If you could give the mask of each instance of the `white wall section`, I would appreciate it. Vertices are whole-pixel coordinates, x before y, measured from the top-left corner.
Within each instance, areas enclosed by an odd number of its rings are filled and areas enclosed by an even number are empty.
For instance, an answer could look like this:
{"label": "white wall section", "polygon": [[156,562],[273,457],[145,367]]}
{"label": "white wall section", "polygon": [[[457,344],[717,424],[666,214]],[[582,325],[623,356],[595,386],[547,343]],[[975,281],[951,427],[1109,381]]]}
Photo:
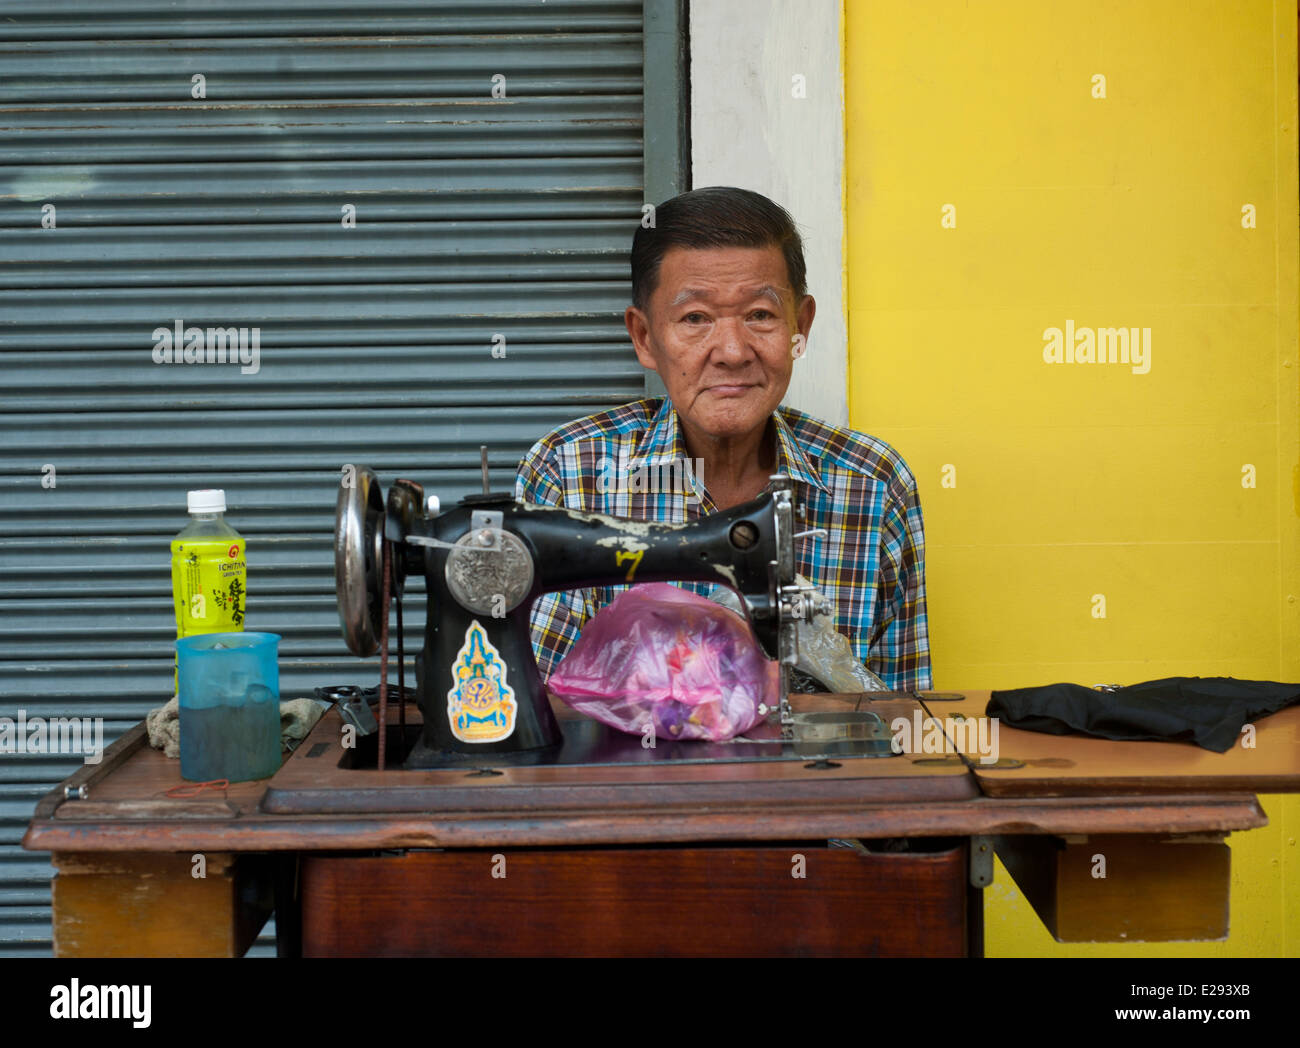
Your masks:
{"label": "white wall section", "polygon": [[844,129],[843,73],[840,45],[841,6],[839,0],[694,0],[690,3],[691,157],[693,187],[732,185],[761,192],[791,211],[804,238],[809,290],[818,305],[806,355],[797,361],[785,403],[839,425],[847,425],[847,332],[844,286],[844,219],[843,196]]}

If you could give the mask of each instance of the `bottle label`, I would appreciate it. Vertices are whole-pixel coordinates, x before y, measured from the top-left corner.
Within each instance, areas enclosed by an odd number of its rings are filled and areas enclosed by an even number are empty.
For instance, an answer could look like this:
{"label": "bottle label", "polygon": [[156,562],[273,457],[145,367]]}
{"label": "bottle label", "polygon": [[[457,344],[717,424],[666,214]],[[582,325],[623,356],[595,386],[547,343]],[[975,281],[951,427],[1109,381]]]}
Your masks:
{"label": "bottle label", "polygon": [[244,628],[246,589],[245,542],[241,539],[218,539],[176,540],[172,542],[172,577],[178,637],[215,632],[239,632]]}

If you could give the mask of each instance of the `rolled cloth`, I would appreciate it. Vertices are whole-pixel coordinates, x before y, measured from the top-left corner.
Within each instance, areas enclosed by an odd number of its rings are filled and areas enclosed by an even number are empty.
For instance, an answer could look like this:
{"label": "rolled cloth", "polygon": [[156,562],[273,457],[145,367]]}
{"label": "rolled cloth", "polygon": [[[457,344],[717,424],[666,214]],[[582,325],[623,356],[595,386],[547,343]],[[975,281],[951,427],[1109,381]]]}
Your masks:
{"label": "rolled cloth", "polygon": [[993,692],[985,712],[1010,727],[1053,734],[1077,733],[1100,738],[1125,741],[1142,740],[1189,741],[1215,752],[1225,752],[1234,746],[1245,724],[1300,701],[1300,684],[1218,678],[1178,677],[1156,680],[1105,691],[1068,683]]}
{"label": "rolled cloth", "polygon": [[154,748],[164,750],[165,757],[179,759],[179,713],[178,696],[173,696],[164,706],[150,710],[146,716],[146,724],[150,745]]}
{"label": "rolled cloth", "polygon": [[[313,699],[302,698],[280,702],[282,752],[292,751],[311,730],[319,719],[325,706]],[[146,716],[146,726],[150,745],[156,749],[162,749],[168,758],[179,759],[179,746],[180,730],[178,697],[174,696],[163,706],[149,711]]]}

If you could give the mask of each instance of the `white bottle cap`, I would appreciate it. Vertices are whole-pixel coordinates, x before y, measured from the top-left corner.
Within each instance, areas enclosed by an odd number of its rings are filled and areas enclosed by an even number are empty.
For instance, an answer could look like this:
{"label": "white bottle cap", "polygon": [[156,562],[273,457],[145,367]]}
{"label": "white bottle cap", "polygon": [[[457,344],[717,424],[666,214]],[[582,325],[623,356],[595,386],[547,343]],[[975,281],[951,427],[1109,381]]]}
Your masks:
{"label": "white bottle cap", "polygon": [[192,514],[201,513],[223,513],[227,510],[224,489],[202,489],[200,490],[192,490],[187,493],[188,512]]}

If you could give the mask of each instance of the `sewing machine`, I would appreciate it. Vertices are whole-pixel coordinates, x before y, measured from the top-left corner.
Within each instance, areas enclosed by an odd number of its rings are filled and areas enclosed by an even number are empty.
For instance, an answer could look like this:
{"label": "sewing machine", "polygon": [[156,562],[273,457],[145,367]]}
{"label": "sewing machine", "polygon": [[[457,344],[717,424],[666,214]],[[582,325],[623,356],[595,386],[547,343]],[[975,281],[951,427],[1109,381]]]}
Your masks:
{"label": "sewing machine", "polygon": [[782,738],[793,739],[795,720],[789,705],[789,668],[798,657],[797,623],[831,611],[811,587],[795,582],[793,484],[787,476],[773,476],[769,490],[755,500],[689,524],[648,523],[516,501],[511,494],[489,493],[485,465],[483,493],[467,496],[447,513],[414,482],[397,479],[384,498],[377,476],[370,469],[346,467],[337,502],[335,542],[336,583],[343,634],[349,650],[362,657],[380,653],[386,682],[388,604],[410,575],[424,576],[429,607],[423,649],[417,660],[417,701],[423,716],[423,733],[405,763],[410,768],[434,767],[487,755],[513,754],[523,761],[553,751],[564,742],[536,664],[530,638],[530,612],[535,598],[550,591],[657,581],[707,581],[736,590],[764,653],[783,664],[778,714]]}

